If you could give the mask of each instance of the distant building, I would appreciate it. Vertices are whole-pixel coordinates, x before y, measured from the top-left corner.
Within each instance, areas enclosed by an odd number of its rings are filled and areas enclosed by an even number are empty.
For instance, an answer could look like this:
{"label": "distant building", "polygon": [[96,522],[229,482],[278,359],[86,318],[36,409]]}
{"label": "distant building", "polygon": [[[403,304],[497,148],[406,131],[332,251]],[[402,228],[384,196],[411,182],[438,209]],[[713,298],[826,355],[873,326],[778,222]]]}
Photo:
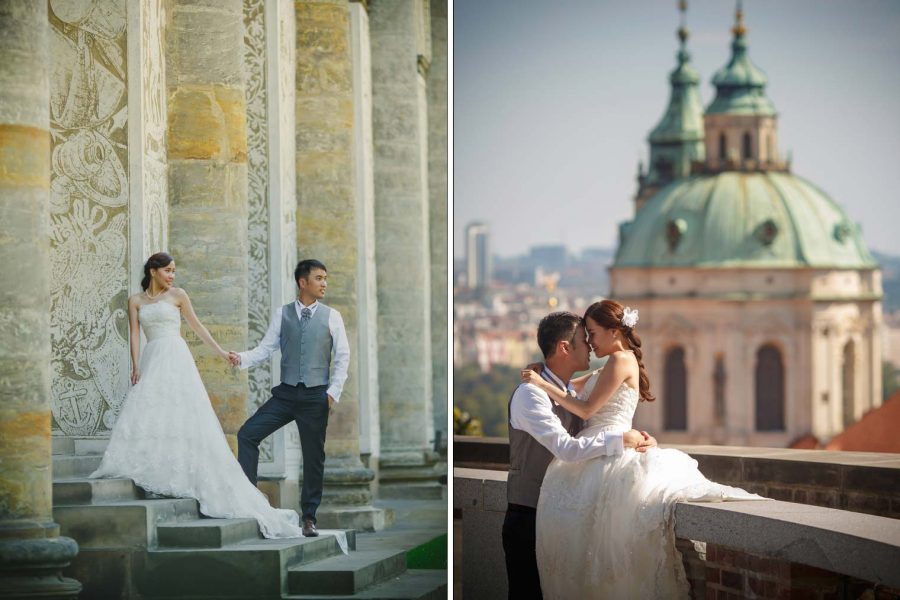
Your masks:
{"label": "distant building", "polygon": [[765,93],[766,75],[750,61],[741,10],[737,12],[730,62],[715,74],[716,97],[702,113],[697,92],[699,77],[688,60],[686,27],[679,28],[678,66],[670,76],[671,97],[663,118],[650,135],[650,165],[640,171],[634,219],[620,227],[620,245],[610,271],[611,297],[641,310],[636,331],[643,340],[644,360],[658,401],[639,406],[635,425],[653,431],[662,442],[781,446],[808,435],[827,441],[881,403],[882,299],[881,274],[857,227],[836,202],[812,183],[791,173],[790,165],[777,151],[777,112]]}
{"label": "distant building", "polygon": [[563,245],[541,245],[529,248],[529,261],[536,270],[539,266],[545,272],[555,272],[562,273],[568,265],[568,255],[567,248]]}
{"label": "distant building", "polygon": [[479,222],[472,222],[466,228],[466,285],[472,289],[484,289],[490,285],[492,271],[489,238],[489,225]]}

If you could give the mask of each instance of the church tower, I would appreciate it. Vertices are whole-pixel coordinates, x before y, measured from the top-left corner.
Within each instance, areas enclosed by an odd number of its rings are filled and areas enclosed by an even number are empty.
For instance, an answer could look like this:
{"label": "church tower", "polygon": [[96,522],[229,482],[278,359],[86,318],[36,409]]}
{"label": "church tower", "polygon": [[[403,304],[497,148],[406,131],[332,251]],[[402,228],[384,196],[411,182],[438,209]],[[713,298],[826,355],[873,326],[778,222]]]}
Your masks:
{"label": "church tower", "polygon": [[728,170],[757,171],[788,171],[789,165],[779,159],[777,147],[777,114],[774,106],[765,93],[766,75],[749,60],[742,6],[738,1],[733,31],[732,55],[728,64],[715,73],[712,82],[716,89],[716,96],[707,109],[705,117],[705,139],[706,153],[705,170],[713,172]]}
{"label": "church tower", "polygon": [[680,0],[681,23],[677,33],[680,43],[677,59],[678,64],[669,77],[671,88],[670,98],[663,117],[649,135],[650,155],[648,170],[639,169],[638,179],[639,187],[635,200],[636,212],[640,210],[648,198],[661,188],[672,181],[690,175],[692,162],[704,160],[704,128],[703,111],[698,89],[699,75],[690,63],[690,56],[686,46],[689,35],[685,19],[687,0]]}

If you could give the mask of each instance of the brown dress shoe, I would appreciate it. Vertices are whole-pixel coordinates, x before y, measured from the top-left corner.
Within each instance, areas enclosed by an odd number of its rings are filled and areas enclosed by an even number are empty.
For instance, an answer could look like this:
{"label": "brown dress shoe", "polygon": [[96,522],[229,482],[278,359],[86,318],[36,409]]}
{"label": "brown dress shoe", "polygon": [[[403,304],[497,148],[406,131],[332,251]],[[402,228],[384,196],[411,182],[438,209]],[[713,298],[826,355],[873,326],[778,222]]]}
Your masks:
{"label": "brown dress shoe", "polygon": [[307,518],[303,520],[302,533],[304,537],[315,537],[319,536],[319,532],[316,528],[315,522],[311,519]]}

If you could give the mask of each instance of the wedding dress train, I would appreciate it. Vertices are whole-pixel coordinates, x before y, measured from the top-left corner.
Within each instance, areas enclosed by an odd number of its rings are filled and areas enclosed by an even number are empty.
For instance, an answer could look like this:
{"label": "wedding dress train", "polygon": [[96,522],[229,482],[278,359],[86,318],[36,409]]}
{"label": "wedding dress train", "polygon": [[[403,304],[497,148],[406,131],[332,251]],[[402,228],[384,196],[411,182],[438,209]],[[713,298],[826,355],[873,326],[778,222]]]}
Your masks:
{"label": "wedding dress train", "polygon": [[265,538],[301,537],[302,532],[297,511],[271,507],[266,497],[248,480],[230,449],[188,347],[180,334],[181,316],[179,308],[165,301],[140,306],[139,320],[147,339],[140,361],[140,378],[127,395],[100,466],[90,477],[121,477],[133,479],[137,485],[156,494],[197,499],[203,515],[221,518],[255,518]]}
{"label": "wedding dress train", "polygon": [[[623,454],[574,463],[554,459],[548,468],[542,485],[536,519],[536,551],[544,599],[637,598],[687,598],[689,590],[680,556],[675,547],[672,514],[676,501],[760,500],[765,499],[740,489],[711,482],[701,474],[694,459],[679,450],[652,448],[643,454],[629,449]],[[632,428],[632,419],[639,400],[639,392],[623,383],[604,406],[589,419],[579,436],[589,436],[601,431],[623,432]],[[582,396],[588,398],[599,374],[598,370],[586,383]]]}

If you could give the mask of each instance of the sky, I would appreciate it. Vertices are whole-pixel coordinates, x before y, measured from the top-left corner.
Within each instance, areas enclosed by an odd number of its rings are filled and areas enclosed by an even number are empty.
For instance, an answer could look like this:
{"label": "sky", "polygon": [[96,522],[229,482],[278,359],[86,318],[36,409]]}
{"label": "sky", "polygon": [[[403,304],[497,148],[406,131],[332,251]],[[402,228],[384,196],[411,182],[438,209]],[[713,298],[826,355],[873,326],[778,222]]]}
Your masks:
{"label": "sky", "polygon": [[[491,253],[512,257],[537,244],[564,244],[575,252],[587,247],[616,247],[618,224],[632,218],[638,161],[648,158],[647,136],[662,116],[669,97],[668,74],[675,68],[679,19],[676,0],[453,0],[453,206],[454,256],[464,256],[463,231],[470,221],[487,221],[491,228]],[[766,92],[777,109],[781,155],[792,154],[792,172],[815,183],[842,206],[851,219],[859,223],[869,249],[900,256],[900,0],[744,0],[744,10],[750,59],[769,77]],[[701,76],[700,93],[705,108],[713,99],[712,75],[729,61],[735,3],[727,0],[689,0],[687,16],[691,62]]]}

